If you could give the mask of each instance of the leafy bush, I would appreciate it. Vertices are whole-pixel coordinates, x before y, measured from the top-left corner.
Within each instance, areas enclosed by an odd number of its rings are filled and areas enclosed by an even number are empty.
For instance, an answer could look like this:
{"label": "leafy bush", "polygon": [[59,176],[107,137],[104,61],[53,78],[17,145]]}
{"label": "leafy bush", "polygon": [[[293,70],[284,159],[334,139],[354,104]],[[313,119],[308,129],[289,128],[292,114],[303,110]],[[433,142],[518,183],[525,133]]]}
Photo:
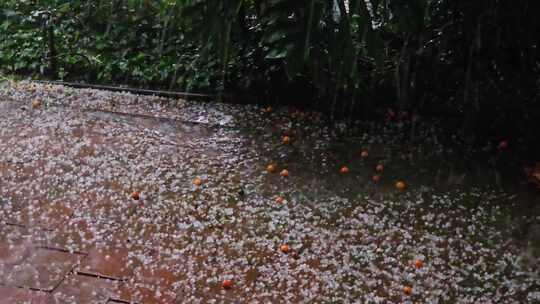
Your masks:
{"label": "leafy bush", "polygon": [[3,72],[105,83],[129,84],[146,87],[233,93],[253,96],[256,101],[314,107],[336,116],[374,118],[388,106],[420,115],[450,117],[466,136],[479,134],[484,138],[520,136],[517,140],[534,141],[536,123],[540,118],[539,91],[540,60],[538,52],[540,25],[535,16],[538,11],[533,1],[377,0],[295,0],[175,0],[47,1],[7,0],[0,4],[0,65]]}
{"label": "leafy bush", "polygon": [[[0,6],[0,62],[3,71],[8,73],[27,74],[39,77],[48,75],[52,78],[76,80],[103,83],[131,84],[141,86],[185,90],[200,90],[213,91],[210,85],[217,81],[218,63],[210,55],[202,59],[198,49],[192,42],[187,40],[179,27],[178,8],[172,3],[160,4],[156,1],[107,1],[103,2],[85,1],[42,1],[38,7],[31,1],[5,1]],[[51,43],[55,52],[51,55]]]}

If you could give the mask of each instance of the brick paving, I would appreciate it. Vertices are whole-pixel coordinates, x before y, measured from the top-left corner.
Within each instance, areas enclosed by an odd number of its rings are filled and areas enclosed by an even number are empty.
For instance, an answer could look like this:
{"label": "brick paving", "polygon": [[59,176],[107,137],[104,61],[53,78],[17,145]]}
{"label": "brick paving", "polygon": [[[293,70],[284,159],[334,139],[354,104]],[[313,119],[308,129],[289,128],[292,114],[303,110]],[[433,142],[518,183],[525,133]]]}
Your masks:
{"label": "brick paving", "polygon": [[[0,304],[25,303],[47,304],[51,303],[175,303],[177,295],[172,285],[181,278],[168,268],[165,262],[155,260],[156,267],[133,264],[134,259],[128,259],[128,253],[135,248],[118,246],[106,246],[100,247],[93,245],[77,248],[83,251],[72,251],[68,243],[59,242],[61,229],[48,231],[28,229],[29,227],[2,223],[0,229]],[[160,292],[156,298],[156,291]],[[134,269],[138,270],[136,275]]]}
{"label": "brick paving", "polygon": [[[499,226],[507,209],[487,207],[500,197],[472,192],[477,209],[457,208],[470,196],[458,193],[416,192],[413,178],[405,191],[394,190],[394,178],[409,176],[399,156],[383,156],[384,147],[364,142],[340,152],[328,149],[342,143],[318,126],[316,117],[284,112],[266,113],[256,108],[179,101],[174,105],[154,97],[36,85],[24,82],[0,90],[0,304],[25,303],[49,304],[116,303],[434,303],[442,301],[450,303],[525,303],[540,299],[537,263],[527,264],[527,251],[509,241],[508,230]],[[382,161],[386,172],[380,183],[374,184],[371,179],[375,166]],[[291,144],[281,144],[283,134],[291,129],[296,133]],[[368,160],[352,154],[365,146],[371,147]],[[347,175],[338,172],[345,161],[352,171]],[[394,142],[393,135],[382,135],[377,142]],[[273,174],[265,170],[270,162],[278,167]],[[422,260],[422,268],[412,267],[412,260]],[[280,177],[281,169],[289,169],[290,177]],[[34,99],[41,100],[41,107],[31,107]],[[284,202],[276,202],[277,195],[284,197]],[[404,293],[404,285],[413,289]]]}
{"label": "brick paving", "polygon": [[[45,117],[49,114],[17,107],[15,103],[4,102],[0,116],[20,116],[20,122],[13,121],[10,128],[2,128],[0,132],[0,151],[12,149],[13,157],[21,157],[20,161],[2,161],[0,168],[0,304],[27,303],[37,304],[70,303],[184,303],[178,296],[179,292],[178,283],[183,278],[178,269],[178,262],[156,250],[157,243],[172,239],[173,230],[144,220],[145,214],[140,212],[128,197],[130,189],[116,182],[115,176],[91,179],[96,174],[91,170],[103,170],[97,162],[99,155],[108,154],[108,162],[123,145],[134,145],[132,137],[123,137],[122,132],[110,137],[103,131],[108,123],[106,119],[95,118],[91,114],[67,110],[56,111],[50,114],[51,120]],[[86,126],[70,128],[69,122],[82,121]],[[76,149],[66,150],[66,146],[73,147],[80,142],[88,143]],[[59,119],[57,129],[44,125]],[[118,163],[113,174],[118,176],[123,166]],[[76,177],[69,181],[63,177],[75,171]],[[121,125],[112,123],[110,127],[115,130],[122,129]],[[89,162],[95,163],[83,169],[77,166]],[[150,120],[145,127],[155,127]],[[127,132],[142,134],[127,128]],[[140,153],[136,148],[129,153]],[[58,134],[58,128],[62,128],[62,134]]]}

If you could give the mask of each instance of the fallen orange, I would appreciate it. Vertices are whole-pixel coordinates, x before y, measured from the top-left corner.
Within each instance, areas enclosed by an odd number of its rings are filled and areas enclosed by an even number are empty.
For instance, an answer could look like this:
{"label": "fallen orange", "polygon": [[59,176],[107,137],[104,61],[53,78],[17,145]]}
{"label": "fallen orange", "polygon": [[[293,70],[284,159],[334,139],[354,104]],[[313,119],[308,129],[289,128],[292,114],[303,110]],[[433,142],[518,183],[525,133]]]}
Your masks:
{"label": "fallen orange", "polygon": [[197,178],[194,179],[193,184],[196,186],[200,186],[202,185],[202,181],[201,179],[197,177]]}
{"label": "fallen orange", "polygon": [[403,190],[407,187],[406,186],[405,182],[401,181],[397,181],[399,182],[396,182],[395,187],[399,190]]}
{"label": "fallen orange", "polygon": [[140,195],[139,192],[135,191],[131,194],[132,199],[134,200],[138,200],[140,199]]}
{"label": "fallen orange", "polygon": [[222,284],[222,288],[227,289],[228,289],[232,288],[233,284],[234,284],[232,280],[226,279],[224,280],[223,280]]}
{"label": "fallen orange", "polygon": [[381,177],[379,176],[381,175],[374,175],[373,174],[372,179],[374,182],[379,182]]}
{"label": "fallen orange", "polygon": [[291,142],[291,138],[288,136],[284,136],[282,139],[283,144],[289,144]]}
{"label": "fallen orange", "polygon": [[412,287],[406,286],[403,287],[403,292],[407,295],[411,295],[413,290]]}
{"label": "fallen orange", "polygon": [[349,168],[345,166],[342,166],[340,169],[340,173],[345,174],[349,173]]}
{"label": "fallen orange", "polygon": [[276,197],[275,201],[277,202],[275,203],[282,204],[284,202],[284,198],[282,196],[278,196],[279,197]]}
{"label": "fallen orange", "polygon": [[289,175],[289,171],[287,169],[283,169],[280,173],[281,176],[284,177],[288,177]]}
{"label": "fallen orange", "polygon": [[360,155],[361,155],[362,158],[366,158],[370,155],[369,154],[367,149],[363,149],[365,150],[362,150]]}
{"label": "fallen orange", "polygon": [[275,165],[271,164],[270,164],[266,167],[266,171],[269,173],[273,173],[275,170]]}
{"label": "fallen orange", "polygon": [[417,268],[422,268],[423,266],[423,261],[419,259],[416,259],[414,262],[414,266]]}
{"label": "fallen orange", "polygon": [[31,104],[32,104],[32,108],[36,109],[40,107],[41,105],[41,101],[37,99],[34,99]]}
{"label": "fallen orange", "polygon": [[286,254],[287,253],[289,252],[289,246],[285,244],[284,244],[280,246],[280,250],[281,252]]}

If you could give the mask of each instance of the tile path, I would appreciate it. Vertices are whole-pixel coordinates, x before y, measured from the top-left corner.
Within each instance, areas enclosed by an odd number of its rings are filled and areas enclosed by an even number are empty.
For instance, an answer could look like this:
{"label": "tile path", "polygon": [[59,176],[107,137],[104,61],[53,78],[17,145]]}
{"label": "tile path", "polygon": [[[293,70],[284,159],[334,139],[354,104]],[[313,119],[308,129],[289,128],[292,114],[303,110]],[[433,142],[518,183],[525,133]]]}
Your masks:
{"label": "tile path", "polygon": [[[106,129],[107,121],[85,113],[67,110],[53,111],[51,120],[29,109],[20,109],[13,103],[5,102],[1,116],[19,115],[21,121],[13,123],[9,129],[3,128],[0,133],[0,151],[15,147],[13,157],[19,152],[22,159],[18,161],[0,163],[0,217],[0,304],[27,303],[43,304],[58,303],[177,303],[178,288],[174,285],[181,277],[173,267],[167,267],[166,260],[151,246],[162,239],[155,233],[163,231],[152,222],[144,222],[145,215],[126,197],[126,185],[117,184],[113,177],[91,179],[96,175],[90,170],[100,170],[100,164],[90,165],[82,169],[76,165],[98,160],[97,154],[106,153],[110,162],[116,150],[123,145],[133,145],[133,141],[119,133],[109,137]],[[68,182],[64,176],[76,170],[76,176]],[[47,124],[55,120],[60,120],[56,129]],[[126,208],[117,206],[119,201],[130,202]],[[136,255],[143,255],[155,259],[142,261]],[[75,121],[80,121],[85,127],[69,125]],[[75,149],[68,149],[80,142],[84,143]],[[123,128],[113,123],[114,131]],[[80,187],[83,191],[73,191],[73,187]],[[123,174],[116,167],[114,174]],[[174,231],[169,230],[166,239]]]}
{"label": "tile path", "polygon": [[[341,143],[312,121],[317,115],[279,112],[265,114],[255,107],[235,107],[219,104],[205,105],[180,101],[172,108],[163,100],[116,93],[19,83],[0,91],[0,304],[25,303],[45,304],[126,303],[442,303],[496,303],[517,303],[540,298],[539,264],[508,236],[512,226],[500,227],[507,210],[490,204],[499,197],[490,193],[427,192],[411,177],[407,191],[394,190],[395,180],[421,172],[412,163],[410,171],[404,171],[406,162],[389,148],[400,141],[391,133],[378,132],[380,145],[356,139],[343,151],[331,151]],[[381,183],[372,183],[373,168],[382,161],[386,168]],[[292,144],[281,145],[281,136],[292,129],[296,134]],[[370,158],[362,159],[354,152],[370,145]],[[338,172],[345,161],[352,170],[347,176]],[[265,170],[269,162],[279,167],[273,174]],[[232,279],[234,288],[222,288],[222,281]],[[290,177],[280,177],[279,171],[287,167]],[[42,100],[41,106],[33,109],[31,100]],[[422,260],[423,267],[412,267],[415,260]],[[287,253],[280,250],[282,243],[291,247]],[[194,186],[194,177],[200,177],[202,185]],[[138,200],[131,198],[134,190],[140,193]],[[285,197],[281,204],[276,201],[277,195]],[[463,208],[462,202],[474,206]]]}

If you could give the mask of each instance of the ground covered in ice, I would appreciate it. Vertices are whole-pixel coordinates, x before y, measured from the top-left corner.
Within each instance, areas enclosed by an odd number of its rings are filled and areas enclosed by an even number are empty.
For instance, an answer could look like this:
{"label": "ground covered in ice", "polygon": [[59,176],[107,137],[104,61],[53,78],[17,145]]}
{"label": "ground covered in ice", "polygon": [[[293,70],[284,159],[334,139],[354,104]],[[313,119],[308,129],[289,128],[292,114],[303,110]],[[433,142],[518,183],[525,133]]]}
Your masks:
{"label": "ground covered in ice", "polygon": [[10,303],[132,303],[530,303],[540,300],[539,254],[540,216],[538,197],[532,195],[526,204],[522,195],[496,189],[501,176],[488,165],[470,169],[466,158],[480,152],[493,156],[493,162],[505,157],[497,142],[481,151],[465,151],[457,138],[450,145],[438,137],[436,123],[418,121],[413,142],[408,131],[412,119],[405,114],[392,114],[381,123],[327,125],[319,114],[292,110],[195,102],[13,81],[0,87],[0,291]]}

